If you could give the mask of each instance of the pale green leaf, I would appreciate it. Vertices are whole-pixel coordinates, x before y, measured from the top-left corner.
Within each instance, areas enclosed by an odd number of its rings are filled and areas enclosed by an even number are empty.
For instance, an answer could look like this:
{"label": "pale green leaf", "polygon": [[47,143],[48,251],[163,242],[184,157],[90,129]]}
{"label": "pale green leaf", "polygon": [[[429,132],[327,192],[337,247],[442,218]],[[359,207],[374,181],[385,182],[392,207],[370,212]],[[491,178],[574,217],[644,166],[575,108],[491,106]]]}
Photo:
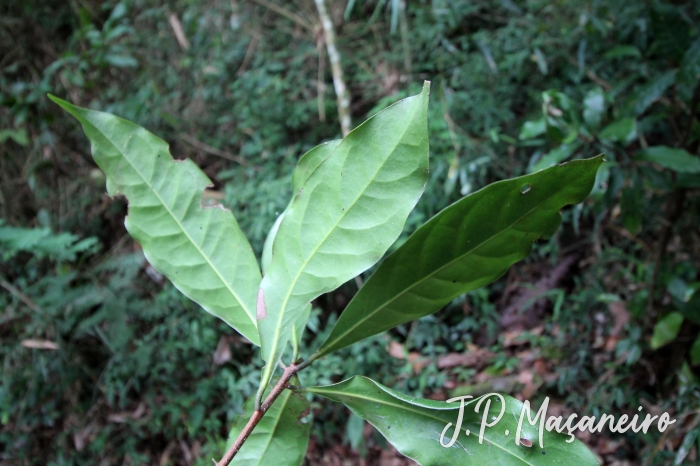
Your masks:
{"label": "pale green leaf", "polygon": [[584,106],[583,115],[584,120],[588,126],[594,128],[599,126],[601,122],[605,109],[605,99],[603,89],[597,87],[587,93],[584,99],[583,106]]}
{"label": "pale green leaf", "polygon": [[600,132],[599,137],[601,139],[626,145],[632,142],[637,136],[637,129],[636,120],[632,118],[623,118],[608,125]]}
{"label": "pale green leaf", "polygon": [[[297,466],[301,465],[306,453],[309,440],[311,423],[305,418],[309,411],[310,407],[308,400],[302,396],[285,389],[262,418],[243,445],[230,464],[234,466],[265,466],[269,465],[282,466]],[[228,436],[227,449],[231,446],[242,430],[254,412],[254,396],[244,404],[244,414],[236,419]]]}
{"label": "pale green leaf", "polygon": [[427,110],[429,87],[427,81],[421,94],[400,101],[375,115],[352,131],[318,167],[297,192],[281,223],[274,241],[272,262],[262,281],[258,301],[258,322],[262,344],[262,356],[267,363],[264,369],[261,387],[265,387],[292,333],[294,324],[305,305],[321,294],[332,290],[376,263],[401,233],[407,217],[423,192],[428,176]]}
{"label": "pale green leaf", "polygon": [[458,201],[442,211],[417,230],[405,243],[385,259],[344,310],[326,341],[312,358],[316,358],[393,327],[437,311],[456,297],[468,291],[487,285],[503,275],[512,264],[524,258],[530,253],[533,242],[540,238],[549,238],[561,223],[560,209],[567,205],[582,202],[592,189],[597,170],[603,161],[600,156],[589,160],[578,160],[525,176],[495,183]]}
{"label": "pale green leaf", "polygon": [[542,156],[542,158],[535,163],[528,171],[532,173],[554,166],[564,161],[573,155],[582,145],[580,142],[574,142],[570,144],[563,144],[554,149]]}
{"label": "pale green leaf", "polygon": [[[310,150],[301,157],[292,175],[292,186],[293,196],[301,188],[309,177],[327,157],[329,157],[340,142],[340,140],[333,140],[317,146]],[[291,205],[291,200],[286,209],[276,220],[266,238],[263,249],[261,263],[262,273],[265,274],[272,258],[272,249],[274,240],[284,215]]]}
{"label": "pale green leaf", "polygon": [[[598,466],[597,460],[583,443],[575,439],[570,443],[565,442],[570,436],[545,429],[543,416],[534,421],[537,412],[532,407],[529,416],[534,425],[529,424],[527,411],[523,413],[523,403],[509,396],[502,395],[503,403],[496,393],[465,401],[460,433],[451,447],[444,447],[452,438],[459,414],[460,400],[451,403],[410,397],[388,388],[365,377],[356,376],[337,384],[321,387],[311,387],[304,390],[344,404],[353,412],[370,423],[400,452],[424,466],[497,464],[501,466],[532,465],[557,465]],[[518,432],[518,422],[522,412],[524,416],[522,424],[522,430]],[[480,443],[480,436],[483,425],[483,437]]]}
{"label": "pale green leaf", "polygon": [[296,361],[298,355],[301,342],[313,306],[309,303],[303,309],[301,313],[294,324],[293,331],[291,335],[291,341],[293,352],[293,356],[292,361]]}
{"label": "pale green leaf", "polygon": [[665,168],[673,170],[680,173],[688,173],[695,174],[700,173],[700,157],[694,156],[682,149],[677,149],[664,146],[655,146],[642,150],[636,157],[637,160],[656,163]]}
{"label": "pale green leaf", "polygon": [[650,344],[652,349],[657,349],[671,342],[677,337],[684,319],[684,315],[679,312],[671,312],[658,321],[654,327],[654,329]]}
{"label": "pale green leaf", "polygon": [[125,226],[133,238],[142,246],[145,256],[154,268],[171,280],[180,291],[212,314],[223,320],[255,344],[259,344],[255,315],[256,292],[261,278],[256,259],[247,240],[244,236],[231,212],[220,207],[201,207],[203,190],[212,183],[192,161],[174,161],[165,142],[139,126],[110,114],[80,108],[52,96],[48,96],[79,121],[91,142],[93,156],[97,165],[106,173],[108,193],[112,196],[122,194],[127,198],[129,205]]}
{"label": "pale green leaf", "polygon": [[546,130],[546,123],[543,117],[539,119],[531,121],[526,121],[523,125],[520,132],[519,137],[520,140],[525,140],[533,138],[544,134]]}

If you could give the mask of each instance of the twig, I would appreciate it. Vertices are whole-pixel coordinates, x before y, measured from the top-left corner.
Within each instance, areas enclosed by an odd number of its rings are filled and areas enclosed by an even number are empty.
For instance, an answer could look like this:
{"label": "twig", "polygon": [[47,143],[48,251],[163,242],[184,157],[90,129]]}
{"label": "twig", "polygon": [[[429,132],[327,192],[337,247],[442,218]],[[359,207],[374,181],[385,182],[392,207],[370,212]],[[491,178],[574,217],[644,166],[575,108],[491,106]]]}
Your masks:
{"label": "twig", "polygon": [[167,17],[175,35],[177,41],[183,50],[186,51],[190,49],[190,44],[185,34],[181,23],[178,18],[176,14],[172,13]]}
{"label": "twig", "polygon": [[33,311],[37,313],[41,314],[42,312],[41,308],[32,301],[29,297],[24,294],[11,284],[4,279],[0,279],[0,286],[5,289],[13,295]]}
{"label": "twig", "polygon": [[668,201],[666,218],[659,239],[656,255],[654,262],[652,278],[649,286],[646,311],[648,316],[652,315],[655,302],[654,297],[654,293],[658,280],[661,263],[671,237],[672,230],[675,223],[683,212],[683,204],[685,200],[685,191],[682,189],[676,189],[671,195]]}
{"label": "twig", "polygon": [[243,60],[242,63],[236,73],[237,76],[241,76],[249,64],[253,56],[253,54],[257,46],[259,39],[259,35],[257,31],[254,31],[252,37],[251,42],[250,42]]}
{"label": "twig", "polygon": [[300,16],[293,13],[278,5],[266,0],[252,0],[257,3],[276,12],[277,13],[290,19],[301,26],[311,31],[314,29],[312,25]]}
{"label": "twig", "polygon": [[210,154],[218,156],[238,163],[245,166],[252,166],[249,162],[241,157],[219,149],[213,147],[206,144],[187,134],[182,133],[179,137],[183,140],[194,147]]}
{"label": "twig", "polygon": [[302,366],[291,363],[284,371],[282,377],[275,386],[268,396],[261,405],[259,410],[255,411],[248,422],[224,456],[215,466],[228,466],[249,436],[260,421],[266,412],[279,396],[285,388],[288,388],[290,379],[302,368]]}
{"label": "twig", "polygon": [[[585,71],[586,76],[594,82],[602,87],[607,91],[614,89],[612,85],[601,78],[592,70],[590,68],[586,68]],[[577,60],[570,56],[567,58],[570,63],[574,65],[578,66],[579,64]]]}
{"label": "twig", "polygon": [[678,146],[684,148],[690,136],[694,120],[695,120],[696,116],[695,112],[699,102],[700,98],[700,84],[699,82],[695,89],[691,100],[690,107],[690,116],[684,133]]}
{"label": "twig", "polygon": [[325,6],[325,0],[315,0],[325,35],[325,41],[331,65],[334,87],[337,98],[337,104],[342,134],[345,136],[350,132],[351,128],[350,99],[348,91],[343,78],[343,74],[338,51],[335,45],[335,33],[332,21]]}

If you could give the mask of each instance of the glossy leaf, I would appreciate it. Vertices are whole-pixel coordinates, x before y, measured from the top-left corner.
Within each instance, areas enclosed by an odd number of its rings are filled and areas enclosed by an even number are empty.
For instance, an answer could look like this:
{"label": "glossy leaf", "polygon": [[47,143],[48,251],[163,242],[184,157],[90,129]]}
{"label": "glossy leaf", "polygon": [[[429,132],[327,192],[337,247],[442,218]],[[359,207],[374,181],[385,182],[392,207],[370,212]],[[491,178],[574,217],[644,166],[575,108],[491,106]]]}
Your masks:
{"label": "glossy leaf", "polygon": [[[231,465],[250,466],[265,466],[269,465],[284,466],[297,466],[301,465],[306,453],[310,436],[311,423],[305,418],[311,406],[306,398],[285,389],[265,414],[234,458]],[[244,405],[244,413],[236,419],[229,434],[227,445],[227,449],[231,446],[254,412],[254,398],[251,397]]]}
{"label": "glossy leaf", "polygon": [[683,313],[677,312],[672,312],[659,320],[654,327],[654,329],[650,344],[652,349],[657,349],[675,340],[679,332],[684,319]]}
{"label": "glossy leaf", "polygon": [[201,207],[203,190],[212,183],[200,169],[190,160],[176,162],[170,156],[167,143],[135,124],[109,114],[80,108],[50,95],[50,98],[79,121],[91,142],[93,156],[97,164],[106,174],[108,195],[124,194],[129,202],[128,215],[124,224],[132,237],[142,246],[145,256],[154,268],[171,280],[180,291],[212,314],[223,320],[255,344],[259,344],[255,315],[257,288],[261,278],[256,259],[247,240],[244,236],[231,212],[220,207]]}
{"label": "glossy leaf", "polygon": [[664,146],[650,147],[641,151],[636,158],[638,160],[656,163],[664,167],[680,173],[688,173],[695,174],[700,173],[700,157],[694,156],[682,149],[677,149]]}
{"label": "glossy leaf", "polygon": [[258,322],[262,344],[262,356],[266,362],[261,387],[265,387],[292,333],[294,324],[305,306],[319,295],[334,289],[376,263],[400,234],[406,219],[424,190],[428,175],[427,107],[430,85],[426,82],[422,93],[400,101],[377,114],[351,132],[313,172],[297,192],[281,223],[272,249],[273,256],[269,269],[262,280],[258,304]]}
{"label": "glossy leaf", "polygon": [[[311,149],[300,158],[292,175],[292,187],[293,195],[301,188],[309,177],[327,157],[329,157],[340,142],[340,140],[334,140],[319,145]],[[276,220],[266,238],[262,252],[261,267],[264,275],[268,268],[272,258],[272,249],[275,237],[285,214],[291,205],[291,200],[286,209]]]}
{"label": "glossy leaf", "polygon": [[[538,420],[533,423],[542,431],[542,449],[540,445],[540,433],[537,428],[529,423],[526,412],[522,424],[522,430],[518,432],[518,424],[524,404],[509,396],[503,396],[504,405],[495,393],[465,402],[460,432],[451,447],[443,447],[451,441],[458,419],[461,401],[445,402],[409,397],[386,387],[365,377],[357,376],[339,383],[329,386],[305,388],[310,392],[344,404],[353,412],[370,423],[400,452],[424,466],[497,464],[502,466],[519,465],[555,465],[568,464],[580,466],[597,465],[597,460],[582,442],[575,440],[571,443],[565,443],[569,436],[542,428]],[[534,419],[537,411],[531,411],[529,419]],[[483,425],[483,440],[479,441]]]}
{"label": "glossy leaf", "polygon": [[602,164],[602,156],[591,159],[574,161],[529,175],[495,183],[458,201],[442,211],[417,230],[408,240],[388,257],[358,292],[343,312],[326,341],[313,357],[316,358],[398,325],[435,312],[461,294],[489,284],[504,274],[512,264],[524,258],[530,253],[533,242],[540,238],[549,238],[561,223],[560,209],[567,205],[582,202],[592,189],[598,167]]}

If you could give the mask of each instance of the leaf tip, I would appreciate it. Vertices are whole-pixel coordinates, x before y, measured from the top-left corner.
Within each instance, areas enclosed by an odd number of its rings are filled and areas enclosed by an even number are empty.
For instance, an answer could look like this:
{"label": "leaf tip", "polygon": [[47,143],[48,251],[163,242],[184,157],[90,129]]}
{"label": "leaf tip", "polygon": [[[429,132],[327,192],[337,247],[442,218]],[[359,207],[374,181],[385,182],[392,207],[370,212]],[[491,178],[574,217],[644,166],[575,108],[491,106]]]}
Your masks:
{"label": "leaf tip", "polygon": [[422,93],[425,93],[427,97],[428,96],[430,95],[430,91],[431,81],[427,80],[424,80],[423,89],[422,88]]}

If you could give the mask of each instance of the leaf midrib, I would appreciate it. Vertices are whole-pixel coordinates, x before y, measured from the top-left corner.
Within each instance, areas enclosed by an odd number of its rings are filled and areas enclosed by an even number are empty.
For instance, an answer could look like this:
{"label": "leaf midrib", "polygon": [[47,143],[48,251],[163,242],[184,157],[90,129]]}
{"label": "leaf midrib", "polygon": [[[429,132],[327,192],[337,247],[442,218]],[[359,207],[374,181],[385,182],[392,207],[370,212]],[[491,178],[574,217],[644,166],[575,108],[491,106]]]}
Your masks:
{"label": "leaf midrib", "polygon": [[[179,220],[170,209],[165,202],[156,189],[147,181],[145,177],[125,154],[126,150],[133,139],[129,138],[123,152],[112,139],[108,135],[85,118],[84,120],[97,131],[103,135],[122,156],[139,176],[142,180],[144,184],[151,188],[151,190],[158,199],[165,210],[167,211],[189,241],[206,262],[215,272],[217,276],[224,285],[225,288],[231,293],[250,319],[256,329],[258,324],[251,317],[251,313],[237,294],[228,284],[219,271],[192,238]],[[176,162],[171,159],[174,163]]]}
{"label": "leaf midrib", "polygon": [[[409,407],[398,404],[391,403],[384,400],[353,394],[341,393],[340,395],[374,402],[401,409],[407,410],[420,415],[442,422],[444,422],[444,420],[432,414],[428,414],[413,408],[413,404],[406,402]],[[528,462],[511,451],[506,449],[497,443],[491,440],[484,435],[484,439],[490,444],[495,446],[508,453],[525,464],[530,466],[534,466],[534,464]],[[313,390],[308,390],[313,393],[322,394],[321,392]],[[383,391],[393,397],[394,396],[384,390]],[[381,390],[383,388],[378,386]],[[424,408],[427,409],[431,408]]]}
{"label": "leaf midrib", "polygon": [[[270,354],[273,358],[277,350],[281,326],[281,322],[285,313],[285,309],[300,276],[307,266],[318,250],[327,240],[331,236],[330,232],[334,231],[342,220],[356,204],[358,199],[363,195],[394,152],[403,138],[412,122],[417,110],[420,106],[419,104],[414,110],[412,117],[411,115],[410,123],[405,126],[403,131],[393,148],[389,156],[387,156],[366,185],[352,203],[352,207],[345,209],[333,226],[327,231],[329,232],[316,246],[312,251],[299,269],[296,275],[290,285],[283,301],[275,329],[273,348]],[[311,174],[307,180],[311,177],[322,164]],[[267,362],[271,366],[277,365],[269,361]],[[328,160],[330,156],[323,161]]]}
{"label": "leaf midrib", "polygon": [[[461,260],[486,244],[506,231],[510,230],[513,226],[520,222],[552,197],[552,195],[535,206],[505,228],[496,234],[485,240],[460,256],[446,263],[425,276],[419,280],[413,282],[373,311],[357,321],[357,323],[352,326],[346,331],[336,338],[328,345],[324,344],[323,347],[330,347],[348,335],[358,327],[368,320],[401,296],[402,296],[409,290],[432,277],[444,269]],[[328,353],[328,351],[317,354],[317,358],[322,356]],[[567,187],[558,190],[556,193],[558,193]]]}

